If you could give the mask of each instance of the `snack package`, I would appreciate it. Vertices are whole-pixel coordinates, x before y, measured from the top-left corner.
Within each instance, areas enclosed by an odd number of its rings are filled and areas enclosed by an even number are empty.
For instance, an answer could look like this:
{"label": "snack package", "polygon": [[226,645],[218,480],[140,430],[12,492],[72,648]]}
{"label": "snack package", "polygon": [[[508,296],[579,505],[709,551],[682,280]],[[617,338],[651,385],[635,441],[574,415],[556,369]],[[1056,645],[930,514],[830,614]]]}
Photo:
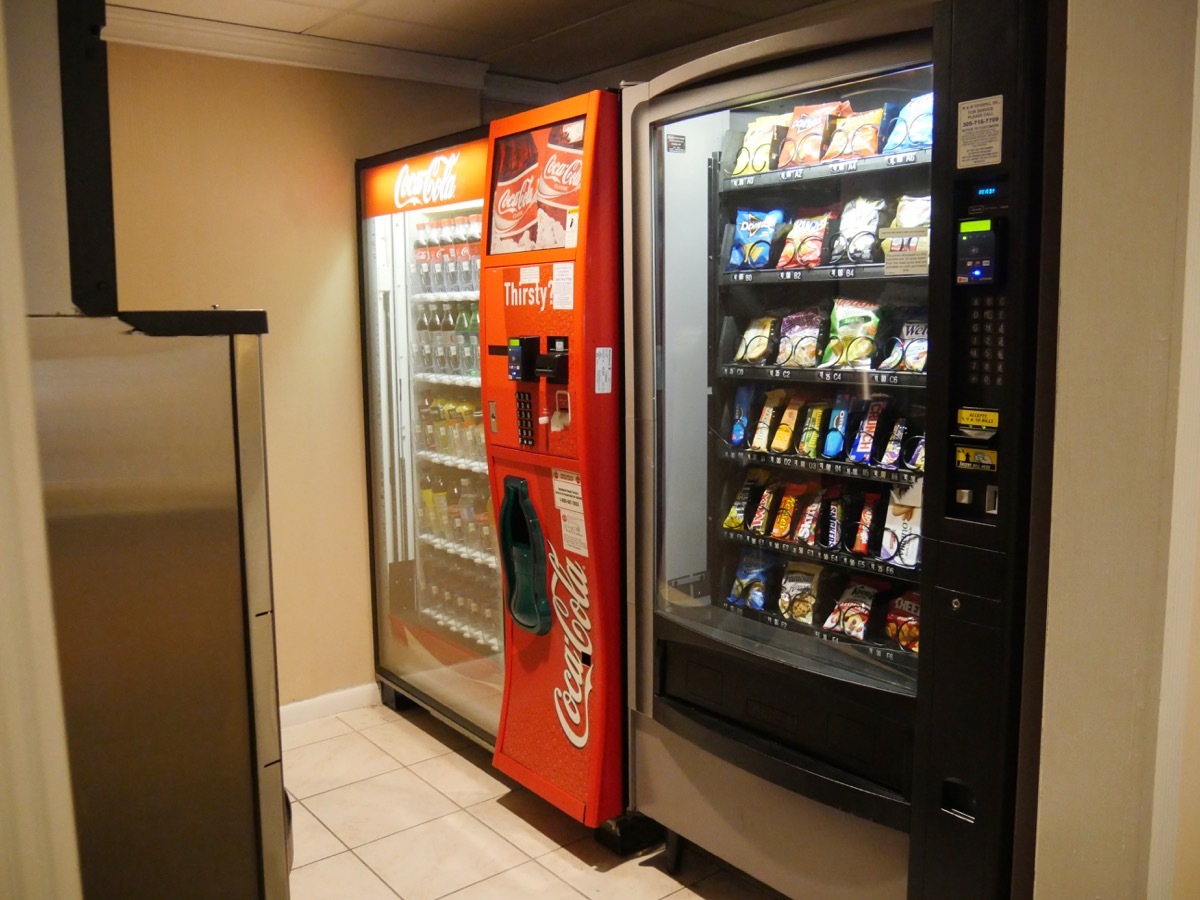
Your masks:
{"label": "snack package", "polygon": [[823,545],[828,548],[836,550],[841,548],[846,517],[846,499],[843,494],[843,488],[839,485],[835,485],[826,490],[825,523]]}
{"label": "snack package", "polygon": [[830,338],[819,368],[839,368],[870,369],[875,352],[875,341],[879,326],[879,304],[867,301],[840,298],[835,300],[832,317]]}
{"label": "snack package", "polygon": [[733,604],[759,610],[765,608],[767,597],[775,593],[775,583],[778,577],[780,561],[775,555],[752,548],[743,550],[728,599]]}
{"label": "snack package", "polygon": [[829,412],[829,404],[823,402],[811,404],[806,410],[804,426],[799,436],[795,442],[795,451],[798,455],[810,459],[816,458],[824,424]]}
{"label": "snack package", "polygon": [[785,218],[784,212],[779,208],[767,211],[743,210],[739,209],[736,214],[734,238],[727,267],[729,271],[741,269],[762,269],[768,266],[776,236]]}
{"label": "snack package", "polygon": [[890,254],[917,251],[921,251],[928,255],[929,249],[929,231],[931,224],[931,196],[903,196],[899,199],[895,216],[889,226],[894,229],[923,229],[924,233],[919,235],[893,236],[883,233],[880,245],[885,262],[889,259]]}
{"label": "snack package", "polygon": [[851,552],[858,555],[868,555],[872,532],[876,514],[882,499],[881,495],[876,493],[867,493],[864,499],[855,534],[855,538],[851,548]]}
{"label": "snack package", "polygon": [[820,337],[826,326],[828,317],[817,307],[786,316],[782,322],[776,366],[807,368],[815,367],[817,363]]}
{"label": "snack package", "polygon": [[777,389],[766,392],[762,408],[749,449],[755,451],[766,452],[769,446],[770,438],[780,417],[788,392],[784,389]]}
{"label": "snack package", "polygon": [[764,172],[770,169],[772,159],[785,136],[792,118],[791,114],[786,113],[780,115],[759,117],[750,123],[744,136],[742,146],[738,152],[731,176]]}
{"label": "snack package", "polygon": [[887,104],[881,108],[860,112],[855,112],[838,118],[834,132],[821,161],[828,162],[858,157],[873,156],[879,154],[881,148],[880,137],[882,128],[895,116],[894,104]]}
{"label": "snack package", "polygon": [[812,625],[818,597],[818,587],[823,571],[823,566],[805,562],[789,561],[784,570],[778,604],[779,613],[785,618]]}
{"label": "snack package", "polygon": [[757,508],[760,496],[764,486],[769,479],[768,473],[762,469],[750,469],[722,525],[729,530],[740,530],[745,527],[748,515],[752,515]]}
{"label": "snack package", "polygon": [[779,454],[791,452],[797,422],[804,404],[804,397],[798,394],[791,397],[784,408],[769,447],[770,452]]}
{"label": "snack package", "polygon": [[778,504],[784,492],[784,485],[780,482],[771,482],[763,491],[749,527],[750,532],[764,537],[768,533]]}
{"label": "snack package", "polygon": [[796,527],[794,538],[796,542],[812,547],[816,547],[818,526],[825,492],[819,489],[802,501],[803,509]]}
{"label": "snack package", "polygon": [[744,333],[733,362],[743,362],[756,365],[764,362],[768,357],[771,342],[772,332],[777,321],[776,317],[764,316],[752,320]]}
{"label": "snack package", "polygon": [[925,463],[925,439],[923,434],[918,439],[916,445],[908,457],[904,461],[906,468],[918,472],[923,472]]}
{"label": "snack package", "polygon": [[807,483],[789,483],[785,487],[771,531],[770,536],[779,540],[790,540],[793,526],[796,520],[796,510],[801,498],[812,487]]}
{"label": "snack package", "polygon": [[892,599],[888,605],[886,629],[888,637],[904,649],[915,653],[919,653],[920,609],[920,594],[915,590],[910,590]]}
{"label": "snack package", "polygon": [[932,92],[915,97],[906,103],[901,110],[882,151],[887,154],[904,152],[932,147],[933,107],[934,98]]}
{"label": "snack package", "polygon": [[849,582],[823,626],[826,631],[844,634],[849,637],[859,640],[865,639],[875,597],[888,586],[884,583],[854,575]]}
{"label": "snack package", "polygon": [[863,264],[882,261],[882,255],[878,251],[878,234],[883,214],[888,206],[883,198],[858,197],[846,203],[838,220],[838,233],[833,243],[829,262],[836,265]]}
{"label": "snack package", "polygon": [[840,459],[845,455],[846,447],[846,434],[852,401],[849,393],[839,393],[836,397],[830,418],[821,455],[828,459]]}
{"label": "snack package", "polygon": [[881,468],[894,470],[898,468],[903,448],[904,437],[907,430],[907,419],[899,416],[894,423],[883,453],[877,465]]}
{"label": "snack package", "polygon": [[880,550],[880,558],[895,565],[912,568],[920,564],[922,483],[919,479],[912,485],[894,486],[891,490]]}
{"label": "snack package", "polygon": [[860,420],[853,442],[847,455],[848,460],[856,463],[869,465],[871,463],[876,431],[888,405],[887,398],[869,401],[865,415]]}
{"label": "snack package", "polygon": [[795,107],[785,136],[780,146],[777,168],[781,169],[818,163],[827,148],[838,118],[853,113],[850,104],[844,100],[822,104]]}
{"label": "snack package", "polygon": [[826,258],[825,249],[827,238],[831,230],[831,224],[834,217],[832,213],[825,213],[812,217],[795,219],[788,232],[783,249],[775,267],[776,269],[799,268],[811,268],[821,265]]}
{"label": "snack package", "polygon": [[881,370],[890,370],[920,372],[924,371],[928,348],[928,321],[923,311],[905,320],[897,337],[893,338],[888,357],[877,366]]}
{"label": "snack package", "polygon": [[746,384],[739,386],[735,392],[733,418],[729,442],[731,447],[738,448],[745,445],[749,426],[749,418],[756,404],[757,389],[755,385]]}

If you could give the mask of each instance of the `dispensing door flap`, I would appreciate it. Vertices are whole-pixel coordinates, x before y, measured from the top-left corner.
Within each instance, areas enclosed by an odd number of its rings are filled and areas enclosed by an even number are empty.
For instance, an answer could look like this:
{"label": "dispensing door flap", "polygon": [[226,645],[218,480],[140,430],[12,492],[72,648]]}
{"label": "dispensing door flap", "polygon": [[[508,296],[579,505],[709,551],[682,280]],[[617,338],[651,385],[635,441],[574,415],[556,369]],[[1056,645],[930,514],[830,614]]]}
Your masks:
{"label": "dispensing door flap", "polygon": [[500,517],[500,549],[506,584],[505,602],[508,613],[517,626],[536,635],[546,635],[550,629],[552,614],[546,588],[545,544],[538,518],[529,494],[529,486],[526,479],[509,475],[504,478],[504,493]]}

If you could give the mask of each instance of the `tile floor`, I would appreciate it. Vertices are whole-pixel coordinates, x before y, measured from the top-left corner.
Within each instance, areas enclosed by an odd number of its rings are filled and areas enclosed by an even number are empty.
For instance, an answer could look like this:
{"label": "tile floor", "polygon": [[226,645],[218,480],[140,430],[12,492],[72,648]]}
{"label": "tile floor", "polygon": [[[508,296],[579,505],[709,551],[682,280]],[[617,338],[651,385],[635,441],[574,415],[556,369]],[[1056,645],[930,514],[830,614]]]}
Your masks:
{"label": "tile floor", "polygon": [[681,870],[674,877],[666,873],[661,846],[626,860],[616,856],[594,841],[589,830],[490,767],[490,755],[422,710],[400,713],[376,705],[283,730],[285,784],[293,799],[294,859],[291,883],[292,900],[435,900],[446,896],[461,900],[577,900],[581,897],[641,900],[700,898],[707,900],[769,900],[782,896],[756,885],[697,848],[688,847]]}

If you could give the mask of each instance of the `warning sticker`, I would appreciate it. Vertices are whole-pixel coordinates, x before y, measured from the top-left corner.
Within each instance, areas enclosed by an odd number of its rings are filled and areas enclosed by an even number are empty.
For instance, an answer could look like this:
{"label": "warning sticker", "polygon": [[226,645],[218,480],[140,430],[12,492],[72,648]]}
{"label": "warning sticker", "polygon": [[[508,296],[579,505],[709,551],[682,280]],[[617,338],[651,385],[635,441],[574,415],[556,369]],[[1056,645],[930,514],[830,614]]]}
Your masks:
{"label": "warning sticker", "polygon": [[999,164],[1001,160],[1003,121],[1003,95],[997,95],[973,100],[963,101],[958,104],[958,155],[957,168],[961,169]]}
{"label": "warning sticker", "polygon": [[988,449],[962,446],[956,446],[955,450],[956,456],[956,467],[962,469],[992,472],[998,471],[998,451]]}
{"label": "warning sticker", "polygon": [[612,392],[613,347],[597,347],[595,353],[595,394],[608,394]]}
{"label": "warning sticker", "polygon": [[553,277],[552,308],[558,310],[574,310],[574,263],[553,263]]}
{"label": "warning sticker", "polygon": [[581,474],[565,470],[553,469],[552,474],[555,505],[560,512],[562,531],[563,549],[584,557],[588,556],[588,548],[582,491]]}

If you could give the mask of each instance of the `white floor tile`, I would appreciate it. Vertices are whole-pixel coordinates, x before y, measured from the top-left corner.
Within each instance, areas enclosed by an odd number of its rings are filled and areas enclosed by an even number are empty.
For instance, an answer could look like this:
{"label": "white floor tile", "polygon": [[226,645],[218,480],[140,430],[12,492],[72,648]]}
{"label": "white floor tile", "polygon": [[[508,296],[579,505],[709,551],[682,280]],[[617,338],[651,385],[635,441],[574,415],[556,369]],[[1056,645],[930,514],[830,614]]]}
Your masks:
{"label": "white floor tile", "polygon": [[538,858],[539,863],[586,896],[601,898],[620,898],[624,900],[659,900],[713,873],[717,868],[710,855],[691,847],[685,852],[682,869],[674,878],[666,873],[662,851],[622,860],[590,838],[588,838]]}
{"label": "white floor tile", "polygon": [[462,807],[470,806],[506,794],[512,789],[511,784],[490,767],[486,754],[468,749],[461,752],[432,758],[412,765],[409,769]]}
{"label": "white floor tile", "polygon": [[293,868],[299,868],[315,861],[345,852],[346,846],[339,840],[299,802],[292,803],[293,828]]}
{"label": "white floor tile", "polygon": [[281,730],[281,746],[284,751],[351,732],[352,728],[336,717],[332,716]]}
{"label": "white floor tile", "polygon": [[445,900],[579,900],[583,896],[543,867],[532,861],[482,881],[449,895]]}
{"label": "white floor tile", "polygon": [[428,821],[458,811],[458,805],[410,772],[400,769],[307,798],[304,805],[343,842],[352,848]]}
{"label": "white floor tile", "polygon": [[[668,900],[732,900],[785,900],[784,896],[773,891],[763,889],[735,873],[724,869],[720,869],[713,874],[700,880],[691,886],[669,895]],[[691,852],[691,847],[685,853]]]}
{"label": "white floor tile", "polygon": [[503,836],[531,857],[537,857],[590,836],[591,830],[541,798],[523,788],[469,807],[467,811]]}
{"label": "white floor tile", "polygon": [[409,765],[467,747],[471,742],[464,736],[426,715],[416,721],[399,717],[394,721],[362,729],[361,734],[405,765]]}
{"label": "white floor tile", "polygon": [[397,895],[386,885],[363,863],[350,852],[346,852],[293,870],[290,879],[290,900],[375,900],[397,900]]}
{"label": "white floor tile", "polygon": [[405,900],[434,900],[528,861],[526,855],[466,812],[460,812],[425,823],[359,848],[354,852]]}
{"label": "white floor tile", "polygon": [[338,714],[337,718],[354,730],[359,730],[397,720],[401,717],[389,707],[382,705],[375,705],[345,712]]}
{"label": "white floor tile", "polygon": [[295,796],[301,799],[399,768],[398,762],[359,734],[351,733],[293,749],[283,754],[284,779],[287,789]]}

